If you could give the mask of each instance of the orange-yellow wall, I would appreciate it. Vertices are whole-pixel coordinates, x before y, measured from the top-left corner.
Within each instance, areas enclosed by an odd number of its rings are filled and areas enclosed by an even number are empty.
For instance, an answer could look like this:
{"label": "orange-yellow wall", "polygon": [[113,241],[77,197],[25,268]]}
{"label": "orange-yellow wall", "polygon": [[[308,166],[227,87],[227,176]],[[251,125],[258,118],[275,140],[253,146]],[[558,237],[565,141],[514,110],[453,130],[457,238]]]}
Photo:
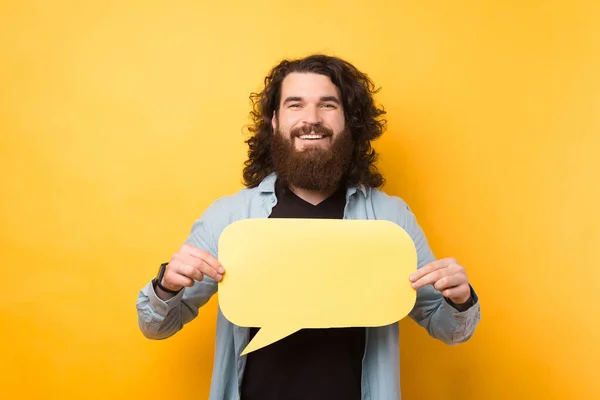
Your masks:
{"label": "orange-yellow wall", "polygon": [[111,1],[11,1],[0,4],[0,236],[2,273],[0,277],[0,397],[9,399],[50,398],[206,398],[212,363],[216,301],[212,301],[194,322],[173,338],[160,342],[146,340],[138,330],[134,305],[138,291],[181,244],[194,221],[211,201],[240,189],[240,173],[246,150],[241,128],[247,121],[248,93],[258,89],[267,70],[282,58],[322,51],[348,58],[384,88],[377,99],[388,109],[389,131],[377,145],[382,155],[381,167],[388,179],[387,191],[405,198],[414,209],[438,256],[456,256],[465,266],[481,298],[483,318],[474,338],[464,346],[448,347],[431,339],[411,321],[402,321],[402,382],[405,399],[600,399],[598,372],[600,325],[600,199],[598,185],[600,170],[600,3],[596,1],[479,1],[299,2]]}

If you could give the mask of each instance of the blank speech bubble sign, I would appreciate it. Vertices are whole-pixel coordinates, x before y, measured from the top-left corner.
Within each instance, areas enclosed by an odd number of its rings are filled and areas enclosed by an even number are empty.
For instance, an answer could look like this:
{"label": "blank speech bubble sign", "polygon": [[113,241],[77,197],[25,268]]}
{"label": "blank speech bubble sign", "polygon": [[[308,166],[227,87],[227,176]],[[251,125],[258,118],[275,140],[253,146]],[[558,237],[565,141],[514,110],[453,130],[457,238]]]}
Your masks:
{"label": "blank speech bubble sign", "polygon": [[339,220],[329,219],[247,219],[232,223],[224,229],[219,240],[219,260],[227,271],[218,287],[220,309],[228,320],[239,326],[261,328],[242,353],[243,355],[266,346],[304,328],[326,328],[383,326],[399,321],[411,311],[417,298],[408,277],[417,269],[417,253],[414,243],[406,231],[390,221]]}

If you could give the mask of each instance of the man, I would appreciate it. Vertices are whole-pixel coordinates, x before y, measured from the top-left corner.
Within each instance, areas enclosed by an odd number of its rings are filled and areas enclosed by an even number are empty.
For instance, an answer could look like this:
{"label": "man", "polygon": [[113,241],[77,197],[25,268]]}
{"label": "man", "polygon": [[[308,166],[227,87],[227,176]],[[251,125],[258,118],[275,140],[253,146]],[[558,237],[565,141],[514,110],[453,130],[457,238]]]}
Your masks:
{"label": "man", "polygon": [[[419,269],[409,278],[417,292],[417,301],[409,316],[426,329],[431,336],[449,344],[460,343],[470,339],[480,318],[478,299],[469,282],[464,268],[451,258],[436,260],[412,212],[400,198],[389,196],[378,189],[385,182],[375,165],[377,155],[371,147],[371,141],[381,136],[385,128],[384,111],[376,106],[372,96],[376,91],[370,79],[345,60],[321,55],[314,55],[303,59],[281,62],[267,75],[263,92],[252,96],[254,105],[248,155],[243,174],[246,188],[236,194],[216,200],[195,223],[188,239],[157,277],[140,291],[137,306],[141,331],[149,338],[162,339],[172,335],[197,316],[199,310],[216,292],[225,270],[218,260],[217,245],[220,234],[229,223],[246,218],[317,218],[382,219],[395,222],[409,233],[417,248]],[[358,399],[387,400],[400,398],[399,371],[399,324],[373,328],[305,329],[241,358],[240,353],[258,329],[234,326],[218,311],[216,348],[210,398],[215,400],[326,399]],[[298,285],[305,279],[319,279],[312,276],[298,276]]]}

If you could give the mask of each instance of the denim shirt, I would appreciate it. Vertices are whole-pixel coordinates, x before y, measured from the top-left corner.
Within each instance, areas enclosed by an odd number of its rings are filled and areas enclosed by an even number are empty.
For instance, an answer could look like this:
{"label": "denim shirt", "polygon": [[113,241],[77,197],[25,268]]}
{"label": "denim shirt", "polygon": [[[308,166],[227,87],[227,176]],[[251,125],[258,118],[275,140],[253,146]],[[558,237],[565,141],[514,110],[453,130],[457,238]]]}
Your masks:
{"label": "denim shirt", "polygon": [[[270,174],[257,187],[243,189],[233,195],[221,198],[212,203],[194,224],[186,243],[205,250],[218,259],[218,238],[226,226],[236,221],[249,218],[268,218],[277,200],[275,193],[276,174]],[[198,315],[198,311],[217,291],[218,283],[207,276],[200,282],[195,282],[193,287],[186,288],[168,301],[159,300],[150,282],[140,291],[137,301],[139,327],[145,336],[152,339],[163,339],[171,336]],[[362,365],[362,400],[381,400],[400,399],[399,332],[399,324],[395,323],[387,326],[366,328],[365,350]],[[347,188],[344,219],[388,220],[399,225],[410,235],[417,249],[419,268],[435,259],[422,230],[406,203],[400,198],[388,195],[378,189],[360,186]],[[451,345],[464,342],[471,337],[480,319],[480,308],[477,296],[471,287],[471,292],[475,302],[468,310],[460,312],[444,299],[439,291],[429,285],[418,289],[414,307],[409,316],[427,331],[430,336]],[[239,400],[246,359],[241,353],[249,341],[249,328],[237,326],[228,321],[219,309],[217,317],[215,354],[209,400]]]}

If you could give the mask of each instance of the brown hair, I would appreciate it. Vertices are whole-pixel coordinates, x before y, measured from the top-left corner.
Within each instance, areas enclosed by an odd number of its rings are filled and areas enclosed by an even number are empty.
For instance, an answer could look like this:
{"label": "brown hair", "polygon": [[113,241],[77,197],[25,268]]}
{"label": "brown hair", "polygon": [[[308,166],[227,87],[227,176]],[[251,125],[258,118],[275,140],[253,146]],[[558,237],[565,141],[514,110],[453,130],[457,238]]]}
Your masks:
{"label": "brown hair", "polygon": [[378,171],[376,165],[378,156],[370,143],[381,136],[385,130],[386,120],[378,118],[385,114],[383,107],[377,107],[372,96],[378,92],[370,78],[348,62],[336,57],[317,54],[302,59],[282,61],[269,72],[264,81],[265,87],[260,93],[252,93],[250,97],[253,108],[250,114],[252,123],[248,128],[252,136],[245,142],[249,145],[248,158],[244,163],[243,178],[246,187],[255,187],[274,170],[271,155],[271,146],[273,134],[271,119],[279,108],[282,82],[288,74],[295,72],[306,73],[315,73],[328,76],[339,91],[345,115],[346,128],[352,136],[354,143],[354,151],[346,184],[351,185],[363,184],[369,187],[380,187],[385,183],[384,178]]}

